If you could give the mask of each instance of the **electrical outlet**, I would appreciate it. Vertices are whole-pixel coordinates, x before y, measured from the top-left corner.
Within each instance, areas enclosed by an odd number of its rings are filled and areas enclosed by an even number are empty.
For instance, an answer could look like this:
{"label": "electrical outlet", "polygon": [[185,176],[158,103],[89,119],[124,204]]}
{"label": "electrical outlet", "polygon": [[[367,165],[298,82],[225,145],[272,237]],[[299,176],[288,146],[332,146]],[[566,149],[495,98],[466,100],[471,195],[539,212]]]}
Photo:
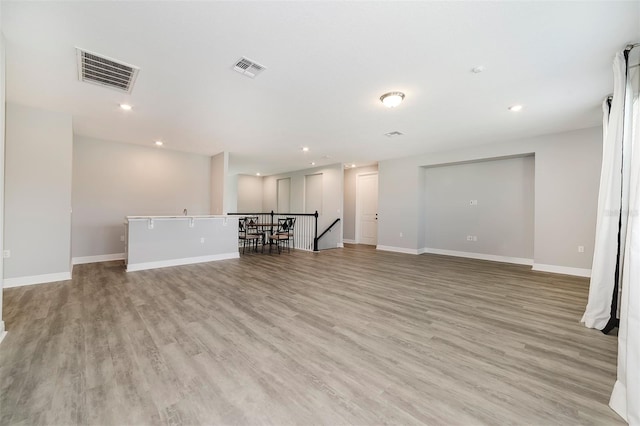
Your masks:
{"label": "electrical outlet", "polygon": [[475,206],[478,205],[478,200],[470,200],[470,204],[471,206]]}
{"label": "electrical outlet", "polygon": [[205,238],[203,237],[201,238],[200,239],[200,243],[204,243],[205,242]]}
{"label": "electrical outlet", "polygon": [[401,239],[403,236],[403,232],[400,232],[399,235]]}
{"label": "electrical outlet", "polygon": [[4,250],[3,253],[3,257],[6,258],[10,258],[11,256],[11,251],[9,250]]}
{"label": "electrical outlet", "polygon": [[584,253],[585,249],[584,246],[578,246],[578,252],[580,253]]}
{"label": "electrical outlet", "polygon": [[468,241],[472,241],[473,239],[474,238],[470,235],[467,235],[466,240]]}

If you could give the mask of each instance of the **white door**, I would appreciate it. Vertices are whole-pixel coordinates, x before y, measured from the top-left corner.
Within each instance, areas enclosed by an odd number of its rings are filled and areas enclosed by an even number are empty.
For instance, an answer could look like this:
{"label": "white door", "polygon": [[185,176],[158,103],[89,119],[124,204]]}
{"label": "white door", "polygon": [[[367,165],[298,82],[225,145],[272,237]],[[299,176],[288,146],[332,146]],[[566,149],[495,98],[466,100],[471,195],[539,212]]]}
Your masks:
{"label": "white door", "polygon": [[378,173],[370,173],[368,174],[362,174],[357,176],[356,198],[356,241],[361,244],[376,245],[377,241],[378,183]]}
{"label": "white door", "polygon": [[319,215],[322,215],[323,182],[323,174],[305,175],[305,213],[314,213],[317,211]]}
{"label": "white door", "polygon": [[290,178],[285,178],[283,179],[277,179],[277,213],[291,213],[290,204]]}

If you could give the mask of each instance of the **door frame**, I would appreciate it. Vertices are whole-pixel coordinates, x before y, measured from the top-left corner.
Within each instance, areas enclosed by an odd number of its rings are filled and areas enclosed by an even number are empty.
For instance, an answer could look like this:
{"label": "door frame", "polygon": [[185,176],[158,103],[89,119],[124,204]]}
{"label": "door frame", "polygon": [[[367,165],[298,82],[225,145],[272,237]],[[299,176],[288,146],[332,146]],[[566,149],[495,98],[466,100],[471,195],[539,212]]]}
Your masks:
{"label": "door frame", "polygon": [[[371,171],[369,172],[362,172],[356,174],[356,198],[355,221],[355,240],[356,244],[361,244],[361,230],[360,221],[361,205],[360,194],[361,190],[359,181],[360,177],[370,175],[374,175],[378,176],[378,171]],[[377,227],[377,221],[376,223],[376,229]],[[376,193],[376,198],[378,195]]]}

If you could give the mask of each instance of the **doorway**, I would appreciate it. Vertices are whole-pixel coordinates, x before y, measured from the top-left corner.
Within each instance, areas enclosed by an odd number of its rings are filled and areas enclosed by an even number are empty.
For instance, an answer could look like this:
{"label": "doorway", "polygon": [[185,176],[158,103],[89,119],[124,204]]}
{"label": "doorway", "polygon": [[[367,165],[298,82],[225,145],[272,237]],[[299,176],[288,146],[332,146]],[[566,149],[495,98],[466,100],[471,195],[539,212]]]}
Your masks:
{"label": "doorway", "polygon": [[304,194],[305,208],[305,213],[314,213],[317,211],[319,215],[322,215],[323,184],[323,176],[321,172],[320,174],[306,175],[305,178],[305,190]]}
{"label": "doorway", "polygon": [[378,228],[377,223],[378,217],[378,173],[376,172],[358,174],[356,178],[356,243],[360,244],[377,245],[377,234]]}
{"label": "doorway", "polygon": [[277,213],[287,213],[291,211],[290,204],[290,178],[277,179]]}

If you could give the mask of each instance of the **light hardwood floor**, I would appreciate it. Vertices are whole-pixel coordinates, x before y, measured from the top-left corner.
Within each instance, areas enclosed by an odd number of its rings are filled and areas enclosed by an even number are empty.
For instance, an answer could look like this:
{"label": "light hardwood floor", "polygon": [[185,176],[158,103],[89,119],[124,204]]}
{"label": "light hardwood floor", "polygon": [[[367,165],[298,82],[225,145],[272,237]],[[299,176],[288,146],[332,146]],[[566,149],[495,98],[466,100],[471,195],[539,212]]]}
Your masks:
{"label": "light hardwood floor", "polygon": [[318,253],[249,254],[233,260],[125,274],[121,261],[75,266],[72,281],[8,289],[4,292],[4,314],[9,334],[0,346],[0,421],[2,425],[133,424],[324,424],[328,425],[429,424],[437,425],[508,424],[623,424],[607,405],[615,378],[616,338],[579,325],[588,290],[587,279],[532,272],[528,267],[433,255],[411,256],[352,246]]}

